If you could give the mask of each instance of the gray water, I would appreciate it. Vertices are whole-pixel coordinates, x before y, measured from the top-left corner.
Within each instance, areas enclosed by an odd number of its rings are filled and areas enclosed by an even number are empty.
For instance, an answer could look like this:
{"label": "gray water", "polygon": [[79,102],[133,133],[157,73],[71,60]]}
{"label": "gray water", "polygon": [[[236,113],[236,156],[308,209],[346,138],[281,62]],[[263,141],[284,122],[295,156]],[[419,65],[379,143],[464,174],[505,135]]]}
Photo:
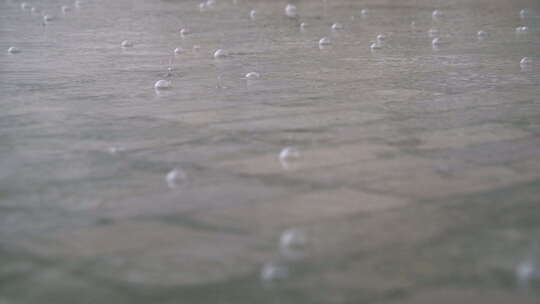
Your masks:
{"label": "gray water", "polygon": [[[42,13],[21,9],[22,1],[4,0],[0,2],[0,303],[538,303],[540,295],[540,4],[533,0],[508,1],[498,0],[406,1],[296,0],[298,18],[285,17],[285,1],[217,0],[215,7],[199,10],[199,1],[87,0],[75,3],[59,0],[27,1]],[[437,28],[443,44],[434,49],[427,30]],[[154,90],[154,83],[162,78],[172,82],[169,90]],[[292,146],[299,156],[280,160],[281,150]],[[379,33],[387,36],[380,49],[369,49]],[[332,44],[321,49],[317,41],[328,36]],[[214,59],[216,49],[224,49],[230,56]],[[261,74],[258,80],[245,80],[249,71]],[[176,168],[179,178],[171,181],[166,175]],[[528,33],[516,34],[517,26],[528,26]],[[520,67],[522,57],[530,57],[533,63]],[[336,21],[345,26],[339,31],[330,28]],[[190,28],[190,35],[180,36],[180,28]],[[522,8],[530,9],[523,20],[518,13]],[[132,41],[133,47],[121,48],[123,40]],[[44,23],[43,12],[56,18]],[[72,9],[63,15],[60,6],[68,5]],[[178,46],[186,50],[181,55],[172,53]],[[488,34],[481,40],[476,35],[480,29]],[[444,16],[432,19],[435,8]],[[250,10],[257,10],[255,21],[250,18]],[[7,53],[12,45],[22,52]],[[292,245],[282,238],[293,236]]]}

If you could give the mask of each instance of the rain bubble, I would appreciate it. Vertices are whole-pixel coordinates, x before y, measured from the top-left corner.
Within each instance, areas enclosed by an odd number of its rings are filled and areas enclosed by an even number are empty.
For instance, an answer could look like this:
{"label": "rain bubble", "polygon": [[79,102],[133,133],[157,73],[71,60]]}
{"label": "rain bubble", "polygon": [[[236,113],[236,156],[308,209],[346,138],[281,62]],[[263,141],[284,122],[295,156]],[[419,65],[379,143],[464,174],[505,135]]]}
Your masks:
{"label": "rain bubble", "polygon": [[532,283],[536,284],[540,283],[540,268],[537,262],[531,260],[527,260],[516,265],[515,272],[516,277],[519,287],[524,288],[529,288]]}
{"label": "rain bubble", "polygon": [[250,11],[250,18],[251,20],[255,20],[257,17],[257,11],[253,9],[253,10]]}
{"label": "rain bubble", "polygon": [[154,88],[157,90],[163,90],[171,88],[171,84],[170,81],[164,80],[159,80],[155,83]]}
{"label": "rain bubble", "polygon": [[297,7],[295,5],[291,4],[287,4],[287,6],[285,8],[285,15],[290,18],[296,18],[297,16]]}
{"label": "rain bubble", "polygon": [[31,10],[32,13],[35,14],[40,14],[41,12],[41,10],[40,9],[36,7],[32,7]]}
{"label": "rain bubble", "polygon": [[108,148],[108,152],[112,155],[117,155],[122,153],[126,151],[127,150],[123,147],[116,146],[112,146]]}
{"label": "rain bubble", "polygon": [[207,7],[206,8],[206,4],[207,3],[203,2],[199,4],[198,7],[201,12],[205,11]]}
{"label": "rain bubble", "polygon": [[428,36],[432,38],[438,36],[439,34],[439,30],[435,28],[430,28],[432,29],[428,30]]}
{"label": "rain bubble", "polygon": [[219,49],[214,52],[214,57],[215,59],[224,58],[228,56],[228,53],[225,51],[221,49]]}
{"label": "rain bubble", "polygon": [[216,4],[216,0],[207,0],[206,3],[206,7],[212,9],[214,8]]}
{"label": "rain bubble", "polygon": [[54,20],[55,19],[54,16],[50,15],[44,15],[43,18],[44,22],[49,22]]}
{"label": "rain bubble", "polygon": [[180,31],[180,35],[183,37],[184,37],[190,34],[191,32],[190,30],[186,28],[182,28]]}
{"label": "rain bubble", "polygon": [[522,9],[519,14],[521,19],[524,19],[530,16],[531,13],[529,9]]}
{"label": "rain bubble", "polygon": [[340,30],[344,29],[344,28],[343,24],[339,23],[334,23],[333,25],[332,23],[331,29],[334,30]]}
{"label": "rain bubble", "polygon": [[298,149],[294,147],[287,147],[283,149],[282,150],[279,155],[279,160],[281,164],[284,169],[290,169],[290,165],[295,161],[299,160],[301,155]]}
{"label": "rain bubble", "polygon": [[385,41],[386,40],[386,36],[383,34],[379,34],[378,36],[377,34],[376,40],[377,38],[377,42],[381,43]]}
{"label": "rain bubble", "polygon": [[8,48],[8,53],[12,54],[16,54],[21,52],[21,50],[16,47],[12,47],[14,46]]}
{"label": "rain bubble", "polygon": [[185,173],[182,169],[176,168],[167,173],[167,174],[165,178],[168,187],[172,189],[177,188],[186,183],[187,177]]}
{"label": "rain bubble", "polygon": [[488,36],[487,32],[483,31],[484,30],[480,30],[477,32],[477,36],[479,39],[483,39],[486,38]]}
{"label": "rain bubble", "polygon": [[371,50],[378,50],[382,48],[382,44],[379,42],[375,42],[371,44],[370,47]]}
{"label": "rain bubble", "polygon": [[121,47],[124,48],[128,48],[133,47],[133,43],[132,42],[128,40],[124,40],[123,42],[122,40]]}
{"label": "rain bubble", "polygon": [[25,10],[29,10],[31,9],[31,5],[26,2],[22,2],[24,3],[21,3],[21,9]]}
{"label": "rain bubble", "polygon": [[260,78],[260,74],[256,72],[250,72],[245,75],[245,77],[246,79],[251,80],[259,79]]}
{"label": "rain bubble", "polygon": [[435,46],[440,46],[442,44],[442,40],[441,39],[437,37],[438,38],[434,38],[432,41],[432,45]]}
{"label": "rain bubble", "polygon": [[528,31],[528,27],[526,26],[520,26],[516,28],[516,33],[520,34],[527,33]]}
{"label": "rain bubble", "polygon": [[289,276],[289,270],[287,266],[285,265],[273,262],[271,262],[264,265],[263,266],[260,273],[260,278],[263,283],[267,283],[284,280],[285,279]]}
{"label": "rain bubble", "polygon": [[367,16],[370,12],[370,10],[366,8],[365,8],[363,9],[362,9],[360,13],[361,13],[362,16]]}
{"label": "rain bubble", "polygon": [[331,45],[331,41],[328,37],[324,37],[319,40],[319,46],[327,46]]}
{"label": "rain bubble", "polygon": [[305,29],[307,25],[307,23],[303,22],[300,24],[300,28],[301,30],[305,30]]}
{"label": "rain bubble", "polygon": [[174,49],[174,53],[178,55],[184,53],[185,51],[182,47],[178,47]]}
{"label": "rain bubble", "polygon": [[520,62],[521,65],[528,65],[532,63],[532,59],[529,57],[523,57]]}
{"label": "rain bubble", "polygon": [[280,239],[279,243],[279,247],[281,255],[287,258],[292,259],[296,259],[304,257],[308,241],[307,242],[307,238],[303,232],[297,229],[288,229],[282,233]]}
{"label": "rain bubble", "polygon": [[65,14],[71,11],[72,10],[71,7],[65,5],[61,7],[61,11]]}
{"label": "rain bubble", "polygon": [[432,18],[435,19],[439,18],[443,16],[442,12],[439,10],[434,10],[432,13]]}

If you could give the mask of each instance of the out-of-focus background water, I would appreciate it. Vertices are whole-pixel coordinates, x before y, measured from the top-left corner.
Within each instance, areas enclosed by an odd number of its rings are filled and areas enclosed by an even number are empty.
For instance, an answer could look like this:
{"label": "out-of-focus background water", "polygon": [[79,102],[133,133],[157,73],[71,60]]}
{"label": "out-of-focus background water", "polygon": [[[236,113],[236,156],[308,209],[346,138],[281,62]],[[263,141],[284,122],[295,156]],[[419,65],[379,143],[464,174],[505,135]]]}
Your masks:
{"label": "out-of-focus background water", "polygon": [[[0,303],[538,303],[540,295],[540,9],[539,1],[321,0],[293,1],[286,17],[286,1],[218,0],[214,1],[132,0],[26,1],[0,0]],[[162,78],[170,83],[170,89],[154,90],[154,83]],[[225,58],[213,58],[217,48],[228,53]],[[318,45],[323,36],[330,40],[330,45]],[[248,72],[256,72],[260,77],[245,79]],[[133,46],[120,46],[127,39]],[[21,52],[7,52],[13,46]]]}

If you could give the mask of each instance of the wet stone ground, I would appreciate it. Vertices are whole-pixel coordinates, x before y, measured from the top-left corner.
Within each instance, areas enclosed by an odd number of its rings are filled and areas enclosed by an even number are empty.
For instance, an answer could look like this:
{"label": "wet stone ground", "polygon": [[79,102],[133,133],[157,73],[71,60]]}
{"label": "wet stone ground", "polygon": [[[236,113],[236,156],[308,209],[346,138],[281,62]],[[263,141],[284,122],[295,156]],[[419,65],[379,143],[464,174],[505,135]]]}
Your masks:
{"label": "wet stone ground", "polygon": [[[218,0],[214,1],[132,0],[28,1],[0,0],[0,304],[53,303],[269,303],[418,303],[540,303],[540,2],[532,0],[398,0],[296,0],[285,14],[286,1]],[[170,88],[154,90],[154,84],[162,78]],[[227,56],[213,58],[219,48]],[[319,45],[324,36],[331,43]]]}

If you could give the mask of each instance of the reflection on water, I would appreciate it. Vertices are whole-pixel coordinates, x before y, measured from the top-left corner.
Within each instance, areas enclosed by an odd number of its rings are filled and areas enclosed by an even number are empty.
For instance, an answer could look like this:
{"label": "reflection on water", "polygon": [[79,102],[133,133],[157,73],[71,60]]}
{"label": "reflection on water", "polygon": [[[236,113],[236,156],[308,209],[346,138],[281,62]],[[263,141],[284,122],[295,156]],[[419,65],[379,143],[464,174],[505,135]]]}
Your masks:
{"label": "reflection on water", "polygon": [[540,137],[539,81],[540,77],[540,4],[533,0],[371,1],[338,0],[264,1],[232,0],[185,1],[175,0],[116,0],[38,1],[0,0],[0,85],[0,303],[510,303],[538,303],[540,255],[534,245],[540,235]]}

